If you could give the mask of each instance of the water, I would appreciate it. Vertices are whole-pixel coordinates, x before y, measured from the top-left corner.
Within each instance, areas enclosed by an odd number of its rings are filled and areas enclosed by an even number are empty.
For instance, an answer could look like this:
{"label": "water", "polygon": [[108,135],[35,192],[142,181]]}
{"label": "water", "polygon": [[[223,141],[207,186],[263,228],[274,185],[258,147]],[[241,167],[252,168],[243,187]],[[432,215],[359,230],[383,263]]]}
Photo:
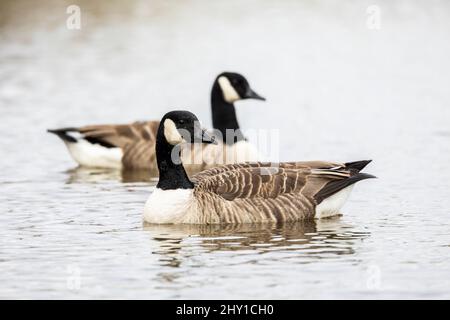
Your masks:
{"label": "water", "polygon": [[[450,159],[450,42],[450,5],[444,1],[377,1],[381,12],[380,30],[370,30],[366,25],[368,1],[313,2],[231,1],[224,2],[200,1],[166,2],[78,1],[82,14],[82,30],[67,30],[65,1],[40,1],[38,7],[31,1],[2,1],[0,7],[0,162],[0,225],[2,230],[0,253],[0,298],[344,298],[450,298],[450,173],[448,166]],[[112,123],[158,118],[171,108],[190,108],[209,126],[209,92],[213,77],[222,70],[237,70],[247,76],[254,89],[267,97],[267,102],[247,101],[238,103],[238,117],[244,128],[280,129],[280,160],[322,159],[340,161],[375,159],[366,170],[380,178],[359,183],[344,210],[343,218],[285,225],[212,227],[166,226],[143,226],[141,213],[156,181],[117,172],[77,169],[59,140],[45,132],[47,128],[94,123]]]}

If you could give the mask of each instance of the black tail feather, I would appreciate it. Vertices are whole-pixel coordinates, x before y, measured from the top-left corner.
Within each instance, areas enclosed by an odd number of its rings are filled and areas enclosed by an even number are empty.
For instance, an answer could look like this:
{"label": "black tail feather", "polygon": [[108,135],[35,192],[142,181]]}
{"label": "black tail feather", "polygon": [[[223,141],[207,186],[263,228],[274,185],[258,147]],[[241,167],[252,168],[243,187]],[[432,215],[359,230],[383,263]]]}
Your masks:
{"label": "black tail feather", "polygon": [[349,169],[354,169],[358,171],[358,172],[365,168],[372,160],[360,160],[362,161],[358,161],[345,163],[345,167]]}
{"label": "black tail feather", "polygon": [[73,131],[75,130],[72,128],[63,128],[61,129],[48,129],[47,131],[56,135],[64,141],[65,141],[74,143],[78,141],[73,137],[68,134],[68,132]]}
{"label": "black tail feather", "polygon": [[325,199],[329,197],[347,187],[359,181],[366,179],[373,178],[377,177],[370,174],[364,173],[358,173],[345,179],[331,181],[324,186],[314,197],[317,203],[321,203]]}

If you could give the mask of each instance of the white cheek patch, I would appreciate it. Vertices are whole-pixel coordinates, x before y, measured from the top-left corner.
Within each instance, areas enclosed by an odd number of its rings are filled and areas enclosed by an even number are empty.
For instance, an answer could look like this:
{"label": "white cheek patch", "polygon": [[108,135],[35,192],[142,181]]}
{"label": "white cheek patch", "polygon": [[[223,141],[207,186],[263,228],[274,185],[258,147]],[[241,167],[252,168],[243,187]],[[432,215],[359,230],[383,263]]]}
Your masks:
{"label": "white cheek patch", "polygon": [[175,123],[171,120],[167,118],[164,122],[164,135],[168,143],[172,145],[176,145],[184,141],[183,140],[183,139],[176,127]]}
{"label": "white cheek patch", "polygon": [[235,89],[231,84],[228,78],[224,76],[222,76],[218,78],[218,82],[221,88],[225,101],[229,103],[233,103],[234,102],[241,99],[239,95]]}

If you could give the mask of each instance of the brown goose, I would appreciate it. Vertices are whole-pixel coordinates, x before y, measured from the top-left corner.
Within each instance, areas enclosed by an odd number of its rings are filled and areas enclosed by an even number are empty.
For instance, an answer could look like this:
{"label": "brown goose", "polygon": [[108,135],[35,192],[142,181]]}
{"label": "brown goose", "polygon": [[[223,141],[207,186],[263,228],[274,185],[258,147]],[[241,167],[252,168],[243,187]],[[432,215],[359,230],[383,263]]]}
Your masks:
{"label": "brown goose", "polygon": [[147,201],[144,210],[144,220],[149,223],[166,223],[213,224],[278,222],[327,217],[337,215],[347,199],[355,182],[375,176],[359,172],[371,161],[361,161],[342,164],[318,161],[306,162],[290,162],[275,164],[258,162],[224,165],[203,171],[189,179],[179,158],[178,144],[184,141],[197,142],[201,139],[206,143],[212,142],[209,138],[202,137],[195,131],[197,127],[192,124],[198,121],[195,115],[187,111],[173,111],[164,116],[158,129],[156,141],[156,154],[159,173],[159,182]]}
{"label": "brown goose", "polygon": [[[79,127],[62,128],[48,131],[57,135],[64,141],[73,159],[81,166],[112,168],[129,168],[133,169],[144,168],[156,169],[155,142],[159,121],[148,121],[122,125],[94,125]],[[211,103],[214,132],[215,136],[219,137],[219,144],[215,146],[208,146],[204,148],[193,148],[191,152],[184,152],[184,162],[190,169],[197,171],[217,163],[234,163],[240,161],[256,161],[259,157],[256,148],[247,141],[241,131],[236,116],[234,102],[245,99],[251,99],[266,100],[252,90],[247,80],[241,74],[225,72],[218,75],[214,82],[211,93]],[[227,138],[227,130],[232,130],[233,134]]]}

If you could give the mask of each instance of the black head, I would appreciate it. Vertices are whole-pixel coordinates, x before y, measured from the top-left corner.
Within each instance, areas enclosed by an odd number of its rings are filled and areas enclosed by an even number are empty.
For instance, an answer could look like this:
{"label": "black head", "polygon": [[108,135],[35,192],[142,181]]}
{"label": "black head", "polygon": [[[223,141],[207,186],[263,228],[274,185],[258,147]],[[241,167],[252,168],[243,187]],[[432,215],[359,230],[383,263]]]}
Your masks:
{"label": "black head", "polygon": [[246,99],[254,99],[261,100],[265,101],[265,98],[256,93],[250,86],[246,78],[238,73],[228,72],[224,72],[217,76],[216,81],[222,92],[223,97],[225,101],[229,103],[233,103],[236,101]]}
{"label": "black head", "polygon": [[188,111],[171,111],[164,115],[161,121],[159,129],[167,142],[172,145],[177,145],[184,142],[193,143],[216,143],[202,128],[198,118],[192,113]]}

